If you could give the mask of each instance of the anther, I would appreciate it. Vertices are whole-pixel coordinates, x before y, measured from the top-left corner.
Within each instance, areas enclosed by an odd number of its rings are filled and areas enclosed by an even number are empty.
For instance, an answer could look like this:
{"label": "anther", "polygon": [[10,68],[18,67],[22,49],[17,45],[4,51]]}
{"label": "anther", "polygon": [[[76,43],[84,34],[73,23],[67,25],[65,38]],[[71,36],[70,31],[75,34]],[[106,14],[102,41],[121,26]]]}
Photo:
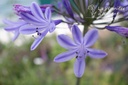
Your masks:
{"label": "anther", "polygon": [[36,28],[36,32],[38,32],[38,28]]}
{"label": "anther", "polygon": [[41,33],[38,32],[37,35],[41,36]]}
{"label": "anther", "polygon": [[78,58],[78,56],[75,57]]}

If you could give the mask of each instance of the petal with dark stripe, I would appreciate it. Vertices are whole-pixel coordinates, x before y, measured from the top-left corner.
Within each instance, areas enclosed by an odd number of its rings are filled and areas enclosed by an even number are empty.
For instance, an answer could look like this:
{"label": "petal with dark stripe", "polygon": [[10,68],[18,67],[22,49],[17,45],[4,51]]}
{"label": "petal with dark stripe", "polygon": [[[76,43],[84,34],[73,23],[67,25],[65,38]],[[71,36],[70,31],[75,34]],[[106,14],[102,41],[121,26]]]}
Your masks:
{"label": "petal with dark stripe", "polygon": [[76,55],[76,51],[75,50],[72,50],[65,52],[58,55],[54,58],[54,61],[57,62],[64,62],[69,60],[75,57]]}
{"label": "petal with dark stripe", "polygon": [[98,58],[96,59],[100,58],[103,58],[107,56],[107,53],[101,50],[93,49],[89,48],[87,49],[88,51],[88,55],[92,58]]}
{"label": "petal with dark stripe", "polygon": [[67,49],[71,49],[76,47],[76,45],[71,38],[63,34],[62,34],[58,36],[57,39],[58,43],[63,47]]}
{"label": "petal with dark stripe", "polygon": [[37,3],[33,2],[30,7],[32,14],[41,21],[45,18],[44,17],[42,10],[41,12],[41,9]]}
{"label": "petal with dark stripe", "polygon": [[74,25],[72,28],[72,34],[75,42],[78,44],[82,43],[83,39],[82,33],[81,32],[77,25]]}
{"label": "petal with dark stripe", "polygon": [[91,46],[95,43],[98,38],[98,31],[96,29],[92,29],[90,30],[85,34],[84,39],[84,43],[86,47],[90,47]]}
{"label": "petal with dark stripe", "polygon": [[83,58],[82,60],[76,59],[75,63],[74,64],[74,72],[77,78],[78,77],[79,78],[83,76],[85,69],[86,64],[85,66],[85,60]]}
{"label": "petal with dark stripe", "polygon": [[50,7],[47,7],[45,10],[45,18],[50,21],[51,19],[51,11]]}

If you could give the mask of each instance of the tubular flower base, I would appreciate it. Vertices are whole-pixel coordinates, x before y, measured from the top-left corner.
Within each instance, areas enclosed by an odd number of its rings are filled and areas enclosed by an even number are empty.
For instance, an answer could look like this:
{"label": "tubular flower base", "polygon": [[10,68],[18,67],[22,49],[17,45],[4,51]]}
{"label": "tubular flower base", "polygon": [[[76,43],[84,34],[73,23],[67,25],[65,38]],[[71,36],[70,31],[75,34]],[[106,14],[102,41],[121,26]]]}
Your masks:
{"label": "tubular flower base", "polygon": [[64,62],[69,60],[75,57],[76,57],[76,60],[74,66],[74,72],[77,78],[78,77],[82,77],[83,73],[84,75],[85,65],[86,67],[85,63],[85,60],[86,56],[90,56],[92,58],[103,58],[108,55],[107,54],[107,53],[101,50],[94,49],[90,48],[96,41],[98,37],[98,31],[95,29],[90,30],[86,33],[84,37],[83,37],[81,32],[77,26],[78,25],[74,25],[72,29],[72,34],[74,41],[68,37],[69,36],[63,35],[64,34],[58,36],[57,40],[60,45],[68,50],[69,51],[60,54],[55,57],[54,61],[57,62]]}

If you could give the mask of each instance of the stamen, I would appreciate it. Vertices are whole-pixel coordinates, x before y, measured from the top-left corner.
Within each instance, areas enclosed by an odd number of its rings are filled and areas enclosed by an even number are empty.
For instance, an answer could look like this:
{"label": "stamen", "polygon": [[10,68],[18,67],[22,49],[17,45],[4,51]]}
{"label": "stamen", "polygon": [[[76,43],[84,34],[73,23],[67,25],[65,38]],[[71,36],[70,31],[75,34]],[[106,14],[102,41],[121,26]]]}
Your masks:
{"label": "stamen", "polygon": [[41,36],[41,33],[38,32],[37,35]]}
{"label": "stamen", "polygon": [[35,39],[37,38],[33,35],[31,36]]}

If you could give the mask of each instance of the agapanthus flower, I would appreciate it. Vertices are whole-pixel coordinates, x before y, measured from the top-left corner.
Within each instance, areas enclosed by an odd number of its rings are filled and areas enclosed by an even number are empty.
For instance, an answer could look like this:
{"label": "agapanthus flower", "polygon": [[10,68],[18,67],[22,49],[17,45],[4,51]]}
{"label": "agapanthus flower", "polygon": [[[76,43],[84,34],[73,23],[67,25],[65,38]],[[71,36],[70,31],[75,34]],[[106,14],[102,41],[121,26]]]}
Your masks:
{"label": "agapanthus flower", "polygon": [[97,50],[97,49],[90,48],[96,41],[98,38],[98,31],[96,29],[92,29],[87,32],[84,37],[83,37],[81,32],[77,26],[78,25],[73,25],[72,30],[72,34],[74,41],[69,37],[63,34],[58,36],[57,39],[58,43],[63,47],[67,49],[69,51],[60,54],[55,57],[54,61],[57,62],[64,62],[69,60],[75,57],[76,59],[75,63],[74,64],[74,72],[77,78],[78,76],[79,78],[82,77],[83,73],[84,75],[85,66],[86,68],[85,61],[86,57],[89,56],[92,58],[103,58],[108,55],[107,54],[107,53],[101,50]]}
{"label": "agapanthus flower", "polygon": [[9,32],[13,32],[14,34],[14,36],[12,40],[15,41],[18,37],[20,33],[19,30],[21,27],[27,24],[26,22],[22,20],[18,20],[17,22],[13,22],[9,20],[5,20],[4,18],[3,22],[7,25],[6,26],[4,29]]}
{"label": "agapanthus flower", "polygon": [[49,7],[46,8],[44,14],[38,4],[34,2],[35,3],[32,3],[30,7],[31,15],[30,13],[22,12],[20,14],[21,18],[25,21],[29,23],[30,24],[28,24],[24,26],[22,26],[21,30],[20,28],[20,33],[25,34],[30,34],[37,33],[38,36],[33,43],[31,47],[31,50],[34,50],[41,42],[47,33],[50,32],[50,33],[54,31],[55,30],[55,26],[61,22],[61,20],[52,20],[51,17],[51,8]]}
{"label": "agapanthus flower", "polygon": [[51,11],[53,10],[52,6],[53,8],[53,5],[43,5],[39,6],[36,2],[34,2],[30,5],[32,6],[27,6],[17,5],[19,4],[15,5],[14,4],[14,9],[16,14],[17,14],[19,18],[17,22],[5,21],[3,22],[9,26],[4,29],[7,31],[11,31],[15,32],[15,35],[14,40],[18,37],[20,33],[25,34],[32,34],[36,33],[37,35],[36,39],[34,35],[35,40],[32,45],[31,48],[31,50],[34,50],[41,42],[47,33],[50,32],[50,33],[54,31],[56,27],[56,25],[57,25],[63,21],[61,19],[57,20],[52,20],[51,18],[52,16]]}

